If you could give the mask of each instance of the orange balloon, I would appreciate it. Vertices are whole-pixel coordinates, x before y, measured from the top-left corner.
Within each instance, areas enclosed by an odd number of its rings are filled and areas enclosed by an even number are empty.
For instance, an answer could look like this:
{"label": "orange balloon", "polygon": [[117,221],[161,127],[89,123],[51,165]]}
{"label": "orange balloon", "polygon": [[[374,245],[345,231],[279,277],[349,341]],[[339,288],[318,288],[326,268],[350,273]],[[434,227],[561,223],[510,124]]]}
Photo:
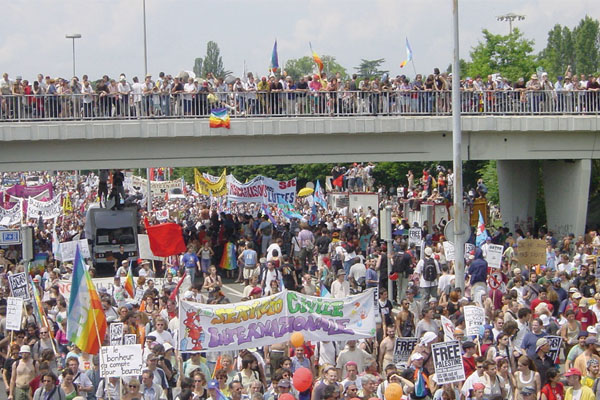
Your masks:
{"label": "orange balloon", "polygon": [[291,335],[290,342],[294,347],[299,347],[303,345],[304,343],[304,338],[302,333],[300,332],[295,332]]}
{"label": "orange balloon", "polygon": [[400,384],[396,383],[392,383],[387,386],[387,387],[384,394],[386,400],[400,400],[403,394],[402,388]]}

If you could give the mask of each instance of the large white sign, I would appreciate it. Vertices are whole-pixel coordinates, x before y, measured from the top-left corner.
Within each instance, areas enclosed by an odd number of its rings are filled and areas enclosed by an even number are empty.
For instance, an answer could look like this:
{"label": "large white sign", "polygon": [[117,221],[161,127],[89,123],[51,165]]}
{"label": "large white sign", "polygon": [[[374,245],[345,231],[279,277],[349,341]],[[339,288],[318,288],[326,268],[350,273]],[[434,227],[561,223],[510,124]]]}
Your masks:
{"label": "large white sign", "polygon": [[465,306],[464,309],[466,332],[465,331],[466,336],[474,336],[479,335],[481,327],[485,324],[485,312],[482,307],[472,306]]}
{"label": "large white sign", "polygon": [[413,243],[417,245],[419,245],[421,241],[422,237],[422,230],[419,228],[410,228],[409,230],[409,234],[408,239],[409,245]]}
{"label": "large white sign", "polygon": [[6,323],[6,329],[8,330],[19,331],[21,328],[21,324],[23,308],[23,298],[17,297],[8,297],[7,300]]}
{"label": "large white sign", "polygon": [[445,241],[444,243],[443,241],[443,247],[445,255],[446,260],[449,261],[454,261],[455,259],[454,245],[450,242],[449,241]]}
{"label": "large white sign", "polygon": [[504,247],[500,245],[490,244],[487,250],[486,261],[488,262],[488,266],[493,268],[497,268],[497,269],[501,268],[502,258]]}
{"label": "large white sign", "polygon": [[[182,177],[180,179],[169,181],[151,181],[151,191],[153,196],[165,195],[165,194],[170,192],[173,189],[183,189],[184,182]],[[123,185],[129,190],[135,192],[141,192],[145,194],[147,191],[147,180],[143,178],[135,176],[130,177],[132,178],[126,177]]]}
{"label": "large white sign", "polygon": [[143,364],[142,350],[141,345],[136,345],[108,346],[103,346],[100,350],[100,371],[102,377],[116,377],[139,376],[142,374]]}
{"label": "large white sign", "polygon": [[56,257],[59,260],[63,262],[72,261],[75,259],[75,254],[77,245],[79,245],[82,256],[86,259],[91,258],[89,247],[87,239],[82,239],[80,240],[75,240],[73,241],[60,243],[60,248],[59,252]]}
{"label": "large white sign", "polygon": [[63,196],[59,195],[48,201],[40,201],[30,197],[27,204],[27,219],[37,219],[41,216],[43,220],[54,219],[61,215],[62,211],[62,207],[61,202],[62,197]]}
{"label": "large white sign", "polygon": [[242,202],[275,203],[286,202],[292,204],[294,203],[296,194],[296,178],[286,181],[279,181],[262,176],[258,176],[246,183],[241,183],[232,175],[227,175],[228,201]]}
{"label": "large white sign", "polygon": [[431,346],[434,368],[436,375],[436,380],[439,385],[463,381],[466,379],[464,369],[461,349],[459,341],[450,341],[448,342],[436,343]]}
{"label": "large white sign", "polygon": [[23,215],[22,206],[22,199],[18,199],[18,201],[12,208],[6,209],[0,206],[0,225],[6,226],[10,226],[20,224],[22,220]]}

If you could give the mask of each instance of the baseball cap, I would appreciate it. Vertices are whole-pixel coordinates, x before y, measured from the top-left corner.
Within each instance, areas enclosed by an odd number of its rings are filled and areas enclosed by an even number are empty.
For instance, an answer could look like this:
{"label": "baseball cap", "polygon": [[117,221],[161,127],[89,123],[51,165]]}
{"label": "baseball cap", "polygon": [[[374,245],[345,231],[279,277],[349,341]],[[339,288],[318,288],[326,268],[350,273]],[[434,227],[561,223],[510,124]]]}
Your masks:
{"label": "baseball cap", "polygon": [[291,384],[289,380],[287,379],[280,379],[277,385],[279,387],[286,388],[290,388],[291,386]]}
{"label": "baseball cap", "polygon": [[582,298],[582,295],[578,292],[577,292],[573,294],[573,298],[578,299]]}
{"label": "baseball cap", "polygon": [[213,380],[210,380],[207,387],[209,388],[207,389],[219,389],[219,384],[217,380],[215,379],[211,379]]}
{"label": "baseball cap", "polygon": [[262,293],[262,289],[259,287],[257,286],[255,287],[251,290],[250,295],[255,295],[260,294]]}
{"label": "baseball cap", "polygon": [[545,338],[541,338],[536,341],[536,352],[543,346],[549,344],[548,340]]}
{"label": "baseball cap", "polygon": [[565,372],[564,376],[566,377],[576,375],[581,377],[582,375],[581,371],[579,369],[575,368],[570,368],[569,370]]}
{"label": "baseball cap", "polygon": [[424,252],[426,256],[430,257],[433,253],[432,249],[428,247],[427,247]]}
{"label": "baseball cap", "polygon": [[485,385],[483,383],[477,382],[472,385],[472,386],[474,390],[483,390],[485,389]]}
{"label": "baseball cap", "polygon": [[418,353],[414,353],[410,358],[410,362],[411,361],[422,359],[424,358],[422,354],[417,352]]}

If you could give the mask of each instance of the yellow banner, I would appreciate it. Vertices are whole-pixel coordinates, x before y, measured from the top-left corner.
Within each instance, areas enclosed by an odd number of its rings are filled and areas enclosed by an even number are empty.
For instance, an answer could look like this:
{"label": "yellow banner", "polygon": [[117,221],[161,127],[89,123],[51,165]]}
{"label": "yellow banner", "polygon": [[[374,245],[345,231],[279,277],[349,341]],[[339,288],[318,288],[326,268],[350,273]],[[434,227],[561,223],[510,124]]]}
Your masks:
{"label": "yellow banner", "polygon": [[224,169],[220,177],[214,179],[210,179],[205,176],[196,169],[194,171],[195,189],[197,193],[209,196],[218,197],[227,196],[227,191],[226,170]]}

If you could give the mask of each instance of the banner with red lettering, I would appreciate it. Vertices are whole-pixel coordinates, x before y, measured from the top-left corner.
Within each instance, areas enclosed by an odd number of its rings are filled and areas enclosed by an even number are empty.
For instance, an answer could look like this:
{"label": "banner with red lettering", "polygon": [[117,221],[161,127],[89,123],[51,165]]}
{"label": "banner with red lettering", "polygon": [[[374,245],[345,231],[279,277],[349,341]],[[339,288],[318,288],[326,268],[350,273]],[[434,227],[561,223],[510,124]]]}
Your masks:
{"label": "banner with red lettering", "polygon": [[243,202],[251,202],[271,204],[276,204],[284,201],[293,204],[295,200],[296,192],[296,178],[286,181],[279,181],[263,176],[258,176],[246,183],[241,183],[232,175],[227,176],[228,201]]}
{"label": "banner with red lettering", "polygon": [[238,303],[212,305],[186,301],[181,301],[179,311],[179,349],[184,352],[239,350],[245,348],[258,347],[288,341],[294,332],[301,332],[306,341],[320,341],[324,338],[333,341],[356,339],[372,337],[376,335],[374,289],[370,289],[360,294],[341,299],[308,296],[297,292],[284,290],[278,294]]}

